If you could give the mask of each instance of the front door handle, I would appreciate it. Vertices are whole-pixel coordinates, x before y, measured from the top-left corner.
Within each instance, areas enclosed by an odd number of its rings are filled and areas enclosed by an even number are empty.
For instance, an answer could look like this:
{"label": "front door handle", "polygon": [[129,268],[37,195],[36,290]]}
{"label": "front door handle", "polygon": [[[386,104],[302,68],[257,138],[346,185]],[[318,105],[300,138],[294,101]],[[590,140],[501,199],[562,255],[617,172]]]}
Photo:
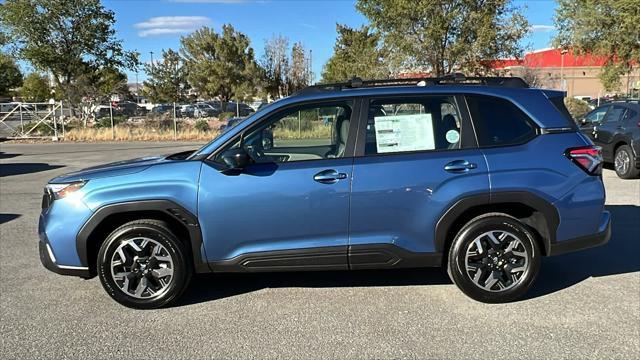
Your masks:
{"label": "front door handle", "polygon": [[478,166],[474,163],[472,163],[465,160],[456,160],[451,162],[450,162],[444,166],[444,170],[449,172],[456,173],[465,173],[472,169],[474,169]]}
{"label": "front door handle", "polygon": [[325,170],[318,173],[314,175],[313,179],[318,182],[326,184],[333,184],[343,179],[347,179],[347,174],[343,173],[340,173],[332,169],[328,169],[330,170]]}

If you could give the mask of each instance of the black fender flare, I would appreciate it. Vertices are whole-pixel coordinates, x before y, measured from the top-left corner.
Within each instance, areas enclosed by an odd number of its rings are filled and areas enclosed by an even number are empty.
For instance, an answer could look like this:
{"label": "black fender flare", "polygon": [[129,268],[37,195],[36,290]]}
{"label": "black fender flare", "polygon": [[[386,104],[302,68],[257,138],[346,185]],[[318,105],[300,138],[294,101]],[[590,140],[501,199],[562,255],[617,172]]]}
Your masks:
{"label": "black fender flare", "polygon": [[142,200],[140,201],[134,201],[110,204],[98,208],[84,224],[76,237],[76,247],[82,266],[89,266],[88,261],[88,239],[93,232],[108,216],[120,213],[143,211],[159,211],[164,213],[173,218],[180,223],[184,224],[189,233],[192,252],[192,257],[196,273],[211,271],[201,253],[202,244],[203,244],[201,231],[197,217],[180,205],[170,200]]}
{"label": "black fender flare", "polygon": [[[558,213],[555,207],[546,200],[530,192],[520,191],[506,191],[504,192],[495,192],[478,194],[465,197],[459,200],[442,215],[436,224],[434,242],[436,252],[444,252],[446,249],[446,240],[452,226],[459,217],[469,210],[475,207],[480,206],[504,204],[519,204],[527,206],[542,214],[544,224],[539,223],[534,226],[543,238],[544,249],[546,254],[548,254],[552,244],[556,243],[556,233],[560,221]],[[534,222],[540,222],[540,219],[533,219]]]}

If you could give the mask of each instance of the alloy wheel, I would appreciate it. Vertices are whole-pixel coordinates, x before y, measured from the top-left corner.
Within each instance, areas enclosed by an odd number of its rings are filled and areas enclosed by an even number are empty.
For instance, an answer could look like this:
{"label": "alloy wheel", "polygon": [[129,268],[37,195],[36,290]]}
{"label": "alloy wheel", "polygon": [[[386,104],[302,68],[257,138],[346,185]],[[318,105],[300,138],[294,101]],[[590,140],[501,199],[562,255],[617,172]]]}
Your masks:
{"label": "alloy wheel", "polygon": [[505,291],[514,287],[519,283],[528,268],[529,262],[528,252],[522,241],[512,233],[500,230],[486,232],[477,237],[468,245],[465,256],[465,269],[468,276],[476,286],[486,291],[497,292]]}
{"label": "alloy wheel", "polygon": [[615,157],[615,170],[620,174],[626,174],[630,166],[630,158],[629,154],[625,151],[618,151],[618,152]]}
{"label": "alloy wheel", "polygon": [[174,269],[174,262],[168,250],[158,242],[152,239],[143,237],[138,237],[121,242],[113,255],[111,261],[111,275],[113,280],[122,291],[129,296],[141,299],[157,298],[166,292],[173,279]]}

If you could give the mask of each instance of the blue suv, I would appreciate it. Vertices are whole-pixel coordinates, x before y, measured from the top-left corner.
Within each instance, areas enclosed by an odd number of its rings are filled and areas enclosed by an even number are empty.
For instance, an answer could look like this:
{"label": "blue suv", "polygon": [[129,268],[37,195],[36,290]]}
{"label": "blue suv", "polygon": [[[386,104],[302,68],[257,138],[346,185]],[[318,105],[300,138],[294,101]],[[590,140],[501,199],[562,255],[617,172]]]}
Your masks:
{"label": "blue suv", "polygon": [[[602,244],[610,239],[610,213],[604,210],[605,192],[601,177],[602,159],[599,149],[577,129],[563,104],[564,92],[530,88],[519,78],[468,78],[460,77],[367,81],[356,79],[346,83],[310,87],[266,107],[196,151],[113,163],[54,178],[46,185],[39,224],[40,258],[46,268],[60,274],[89,278],[97,275],[108,294],[122,305],[138,308],[156,308],[178,300],[194,273],[385,269],[415,267],[445,267],[454,283],[469,297],[484,302],[507,302],[521,297],[534,283],[542,258]],[[263,146],[265,133],[274,138],[268,149]]]}

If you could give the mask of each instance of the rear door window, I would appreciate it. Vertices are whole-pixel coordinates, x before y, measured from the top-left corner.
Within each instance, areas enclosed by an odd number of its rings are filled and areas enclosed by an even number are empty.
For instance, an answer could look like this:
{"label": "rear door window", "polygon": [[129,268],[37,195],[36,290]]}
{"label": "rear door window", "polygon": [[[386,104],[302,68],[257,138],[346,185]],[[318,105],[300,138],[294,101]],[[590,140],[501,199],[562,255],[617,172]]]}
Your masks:
{"label": "rear door window", "polygon": [[616,123],[622,120],[624,114],[626,110],[626,108],[621,106],[615,105],[608,111],[604,117],[603,122],[606,123]]}
{"label": "rear door window", "polygon": [[372,100],[369,105],[366,133],[365,155],[369,156],[381,154],[390,154],[411,152],[456,149],[460,148],[461,130],[460,117],[454,97],[450,96],[425,96],[421,97],[381,99]]}
{"label": "rear door window", "polygon": [[466,98],[469,109],[476,131],[479,146],[503,146],[521,144],[535,137],[537,130],[532,120],[521,110],[514,104],[507,100],[489,96],[471,95],[467,95]]}

